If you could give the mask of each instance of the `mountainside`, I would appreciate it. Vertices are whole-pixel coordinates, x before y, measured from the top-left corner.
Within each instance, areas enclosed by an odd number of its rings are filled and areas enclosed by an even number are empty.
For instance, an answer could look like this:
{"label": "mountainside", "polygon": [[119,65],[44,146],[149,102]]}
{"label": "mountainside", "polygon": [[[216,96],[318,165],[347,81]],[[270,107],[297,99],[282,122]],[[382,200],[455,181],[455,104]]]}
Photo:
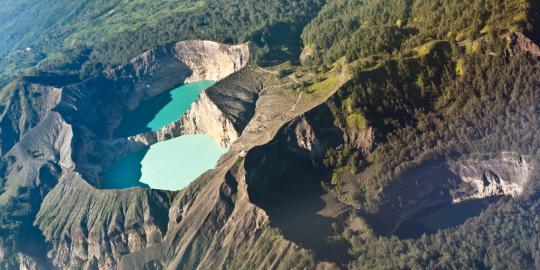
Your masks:
{"label": "mountainside", "polygon": [[262,46],[268,45],[274,52],[290,58],[291,40],[286,37],[277,37],[271,34],[277,31],[287,31],[292,36],[299,36],[302,27],[315,15],[323,2],[319,0],[285,1],[259,1],[253,2],[222,0],[216,1],[167,0],[158,2],[145,0],[127,1],[123,0],[103,1],[56,1],[26,0],[22,1],[2,0],[0,4],[0,35],[3,41],[0,45],[0,87],[4,85],[15,76],[44,73],[75,74],[85,78],[97,75],[106,68],[123,64],[144,51],[158,46],[183,40],[202,39],[232,44],[241,43],[251,40],[258,42]]}
{"label": "mountainside", "polygon": [[[83,50],[63,49],[60,64],[41,64],[41,71],[33,76],[21,76],[6,85],[0,93],[0,269],[532,269],[540,267],[539,194],[540,73],[539,18],[537,1],[520,0],[432,1],[425,0],[230,1],[171,1],[159,2],[135,1],[48,3],[0,1],[1,14],[14,15],[12,23],[30,14],[40,14],[40,19],[18,24],[21,29],[0,28],[0,35],[10,35],[0,53],[29,42],[49,54],[77,38],[91,37]],[[187,134],[208,134],[216,144],[229,148],[216,165],[179,192],[138,187],[114,190],[104,189],[103,171],[127,154],[148,149],[151,145]],[[210,79],[217,83],[202,92],[184,115],[160,130],[118,135],[115,131],[125,116],[144,102],[180,84]],[[48,12],[60,10],[69,15],[53,20]],[[53,32],[59,39],[46,38]]]}

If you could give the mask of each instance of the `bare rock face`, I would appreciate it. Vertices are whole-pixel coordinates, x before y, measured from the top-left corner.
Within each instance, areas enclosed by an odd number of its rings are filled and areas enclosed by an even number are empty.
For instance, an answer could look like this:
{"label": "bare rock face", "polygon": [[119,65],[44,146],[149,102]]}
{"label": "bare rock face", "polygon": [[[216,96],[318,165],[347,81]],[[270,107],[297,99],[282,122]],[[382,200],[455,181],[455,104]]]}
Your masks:
{"label": "bare rock face", "polygon": [[524,188],[528,181],[532,169],[530,164],[521,156],[509,153],[503,153],[500,157],[487,160],[462,162],[450,165],[450,170],[471,188],[466,191],[458,192],[453,195],[453,203],[471,199],[478,199],[496,196],[501,196],[505,195],[514,197],[522,194]]}
{"label": "bare rock face", "polygon": [[320,148],[320,143],[313,130],[313,129],[305,119],[298,120],[298,125],[294,128],[294,133],[296,137],[296,142],[299,147],[308,150],[306,151],[311,151],[322,152],[316,150]]}
{"label": "bare rock face", "polygon": [[208,97],[205,93],[202,93],[196,103],[195,102],[189,112],[182,117],[182,133],[186,134],[207,133],[211,138],[222,146],[228,146],[237,139],[239,135],[231,121],[226,118],[223,113]]}
{"label": "bare rock face", "polygon": [[186,41],[176,43],[174,50],[177,58],[187,65],[192,72],[189,77],[186,78],[185,83],[207,80],[219,81],[239,70],[247,64],[250,58],[250,50],[248,44],[244,44],[233,46],[226,45],[210,41]]}
{"label": "bare rock face", "polygon": [[350,145],[354,146],[355,148],[363,150],[365,152],[369,152],[374,147],[375,137],[375,133],[374,128],[370,127],[364,130],[348,129],[344,129],[344,135],[345,139],[348,143]]}
{"label": "bare rock face", "polygon": [[238,138],[240,132],[235,129],[233,124],[207,95],[204,91],[198,98],[187,113],[183,115],[181,119],[166,126],[160,130],[152,133],[140,134],[132,137],[129,139],[149,145],[187,134],[207,134],[218,144],[223,147],[227,147]]}
{"label": "bare rock face", "polygon": [[287,145],[301,150],[309,156],[310,159],[317,162],[322,160],[325,156],[327,149],[338,145],[343,142],[342,139],[343,135],[340,129],[327,123],[322,123],[314,119],[318,117],[326,117],[331,119],[325,105],[322,105],[311,112],[296,119],[287,125],[288,130],[285,131],[288,137],[287,141]]}
{"label": "bare rock face", "polygon": [[508,56],[513,56],[521,52],[525,52],[536,58],[540,58],[540,48],[538,45],[523,34],[521,33],[515,32],[507,35],[507,40],[509,44],[509,48],[505,51]]}
{"label": "bare rock face", "polygon": [[35,270],[40,269],[38,262],[37,262],[31,257],[27,256],[24,254],[21,253],[18,255],[19,259],[19,269],[22,270]]}
{"label": "bare rock face", "polygon": [[104,72],[105,78],[118,82],[127,82],[132,85],[131,95],[123,97],[123,102],[127,102],[129,108],[133,109],[143,100],[158,94],[181,84],[204,80],[218,81],[243,68],[250,59],[250,47],[248,43],[234,46],[226,45],[210,41],[182,41],[170,46],[165,46],[150,50],[134,58],[127,64]]}

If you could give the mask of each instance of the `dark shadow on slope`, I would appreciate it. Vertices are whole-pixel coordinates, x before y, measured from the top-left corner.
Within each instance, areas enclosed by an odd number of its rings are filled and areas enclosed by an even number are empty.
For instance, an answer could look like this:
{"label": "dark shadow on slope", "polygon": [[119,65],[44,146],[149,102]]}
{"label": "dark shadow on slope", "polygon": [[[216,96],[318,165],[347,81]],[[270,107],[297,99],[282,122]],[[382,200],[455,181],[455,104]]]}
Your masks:
{"label": "dark shadow on slope", "polygon": [[495,197],[483,199],[473,199],[454,204],[449,190],[459,188],[459,177],[452,172],[445,161],[439,160],[434,160],[425,163],[417,168],[412,169],[405,173],[385,188],[379,204],[377,213],[364,215],[367,222],[377,234],[385,236],[394,235],[403,239],[416,239],[425,234],[433,234],[440,230],[456,227],[464,223],[470,218],[477,216],[491,204],[497,201],[501,197]]}
{"label": "dark shadow on slope", "polygon": [[423,210],[413,217],[401,224],[396,230],[394,234],[400,238],[405,239],[416,239],[420,237],[424,234],[433,234],[440,230],[456,227],[464,223],[470,218],[480,215],[489,205],[498,201],[502,197],[492,197],[494,198],[477,199],[469,200],[454,204],[443,204]]}
{"label": "dark shadow on slope", "polygon": [[245,160],[248,183],[248,190],[251,202],[265,210],[269,216],[271,224],[281,230],[285,238],[303,247],[313,250],[317,259],[345,264],[353,258],[348,254],[349,244],[344,241],[334,241],[329,238],[337,234],[331,224],[336,223],[341,224],[343,220],[321,216],[318,212],[325,208],[326,204],[321,198],[324,194],[321,183],[330,177],[330,172],[314,166],[307,155],[288,149],[283,151],[284,146],[280,147],[279,143],[273,143],[266,146],[259,147],[250,151]]}
{"label": "dark shadow on slope", "polygon": [[253,35],[252,39],[258,46],[262,48],[257,57],[258,64],[262,66],[269,66],[278,65],[286,61],[290,61],[293,63],[298,64],[303,45],[300,36],[303,28],[301,22],[296,25],[280,22],[269,26]]}
{"label": "dark shadow on slope", "polygon": [[530,5],[528,13],[529,20],[529,24],[527,26],[526,32],[527,36],[537,44],[540,45],[540,1],[530,1]]}
{"label": "dark shadow on slope", "polygon": [[49,86],[60,87],[66,86],[72,84],[79,83],[80,79],[78,75],[63,75],[49,74],[45,74],[47,75],[35,76],[24,76],[22,81],[30,83],[45,85]]}
{"label": "dark shadow on slope", "polygon": [[139,151],[128,154],[120,159],[115,163],[104,171],[103,175],[103,179],[102,188],[107,189],[121,189],[135,187],[143,187],[148,188],[150,187],[146,184],[139,182],[142,175],[142,165],[141,163],[148,150],[149,149],[144,149]]}
{"label": "dark shadow on slope", "polygon": [[[54,269],[47,256],[47,252],[52,249],[52,245],[47,242],[40,229],[33,224],[41,203],[46,195],[56,184],[61,173],[61,168],[57,165],[50,163],[42,165],[38,172],[37,179],[38,187],[34,188],[27,187],[23,187],[17,190],[17,200],[5,205],[0,210],[2,214],[0,217],[0,222],[3,226],[0,229],[0,239],[6,241],[7,253],[18,251],[35,259],[39,265],[40,269]],[[12,244],[13,250],[9,249]]]}
{"label": "dark shadow on slope", "polygon": [[171,92],[174,88],[169,91],[166,91],[148,100],[141,103],[138,107],[131,111],[125,114],[121,122],[115,130],[113,136],[117,138],[123,138],[139,134],[146,133],[152,131],[147,126],[152,120],[159,111],[172,100]]}

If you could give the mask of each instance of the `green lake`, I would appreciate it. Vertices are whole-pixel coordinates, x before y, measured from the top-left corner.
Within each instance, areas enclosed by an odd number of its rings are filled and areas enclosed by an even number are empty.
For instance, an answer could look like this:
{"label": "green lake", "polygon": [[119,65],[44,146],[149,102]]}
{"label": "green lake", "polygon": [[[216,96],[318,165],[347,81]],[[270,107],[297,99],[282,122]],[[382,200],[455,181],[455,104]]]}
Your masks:
{"label": "green lake", "polygon": [[[198,135],[186,135],[152,145],[148,149],[128,154],[106,169],[102,176],[104,181],[101,187],[109,189],[118,189],[134,187],[147,187],[166,190],[179,190],[185,187],[200,175],[215,166],[220,156],[229,149],[217,145],[208,135],[200,134]],[[143,103],[133,111],[127,114],[115,132],[116,137],[124,137],[146,132],[158,130],[170,123],[178,120],[190,107],[202,91],[212,85],[214,81],[202,81],[195,83],[187,84],[161,94]]]}

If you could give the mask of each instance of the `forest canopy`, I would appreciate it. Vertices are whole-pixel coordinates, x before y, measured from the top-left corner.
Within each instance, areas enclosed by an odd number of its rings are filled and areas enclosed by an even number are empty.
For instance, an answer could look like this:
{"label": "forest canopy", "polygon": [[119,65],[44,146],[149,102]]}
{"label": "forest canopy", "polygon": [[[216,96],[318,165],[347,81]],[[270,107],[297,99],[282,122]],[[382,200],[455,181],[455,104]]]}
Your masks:
{"label": "forest canopy", "polygon": [[[65,72],[80,73],[84,76],[98,72],[104,68],[121,64],[144,51],[158,46],[183,40],[196,39],[204,39],[227,43],[239,43],[251,40],[256,41],[263,47],[269,42],[261,39],[272,25],[285,24],[289,27],[288,31],[297,32],[296,37],[304,26],[318,11],[323,4],[322,0],[283,1],[279,0],[263,1],[222,0],[212,1],[179,0],[153,1],[144,0],[128,1],[115,0],[111,1],[54,0],[38,1],[34,0],[16,1],[2,0],[0,12],[0,34],[4,39],[0,47],[0,85],[4,85],[15,76],[38,70],[59,70]],[[56,20],[56,14],[69,14],[61,20]],[[298,46],[298,42],[289,42],[288,44]]]}

